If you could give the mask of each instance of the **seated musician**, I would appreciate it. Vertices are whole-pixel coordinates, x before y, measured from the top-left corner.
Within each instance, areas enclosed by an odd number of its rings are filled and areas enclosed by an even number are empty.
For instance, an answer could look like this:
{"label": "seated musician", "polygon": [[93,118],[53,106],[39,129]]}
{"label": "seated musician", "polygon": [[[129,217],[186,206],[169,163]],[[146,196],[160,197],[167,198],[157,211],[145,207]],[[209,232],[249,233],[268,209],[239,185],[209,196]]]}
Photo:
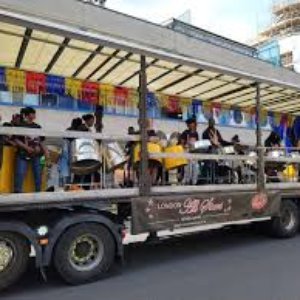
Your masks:
{"label": "seated musician", "polygon": [[[181,134],[180,141],[183,147],[188,151],[193,148],[195,142],[199,141],[199,135],[197,131],[197,123],[196,118],[192,117],[194,118],[190,118],[186,121],[187,129]],[[184,175],[183,180],[185,184],[190,184],[195,185],[198,183],[199,169],[199,165],[198,161],[192,161],[190,160],[188,165],[184,167]]]}
{"label": "seated musician", "polygon": [[[48,152],[46,148],[43,143],[44,139],[43,137],[35,136],[37,137],[18,136],[13,139],[18,149],[16,159],[15,182],[15,193],[21,193],[23,188],[23,183],[29,166],[31,165],[33,171],[35,187],[36,192],[41,192],[41,178],[42,174],[41,163],[41,156],[45,155],[48,161]],[[34,109],[30,107],[28,107],[22,110],[23,115],[23,119],[19,127],[23,127],[35,129],[39,129],[42,127],[40,125],[34,122],[36,118],[36,113]]]}
{"label": "seated musician", "polygon": [[[278,177],[279,172],[283,171],[283,165],[279,163],[273,162],[275,163],[270,162],[266,162],[265,167],[265,172],[268,177],[268,181],[272,182],[276,182],[280,181]],[[271,152],[272,150],[279,149],[281,146],[281,140],[279,135],[274,131],[273,130],[265,141],[264,146],[269,149],[267,149],[267,153]]]}
{"label": "seated musician", "polygon": [[279,135],[274,131],[272,131],[269,136],[265,141],[265,147],[268,148],[280,148],[281,146],[281,139]]}

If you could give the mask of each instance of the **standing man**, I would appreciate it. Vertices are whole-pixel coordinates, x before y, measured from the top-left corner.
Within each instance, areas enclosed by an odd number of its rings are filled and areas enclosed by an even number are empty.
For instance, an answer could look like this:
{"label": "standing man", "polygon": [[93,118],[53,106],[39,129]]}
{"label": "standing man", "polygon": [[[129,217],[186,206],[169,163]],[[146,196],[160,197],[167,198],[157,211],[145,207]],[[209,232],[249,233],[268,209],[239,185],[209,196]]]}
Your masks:
{"label": "standing man", "polygon": [[205,140],[210,140],[212,147],[212,152],[215,152],[215,150],[223,146],[227,146],[232,144],[225,141],[224,141],[218,129],[215,128],[215,122],[214,118],[210,118],[208,122],[208,127],[203,133],[202,138]]}
{"label": "standing man", "polygon": [[[40,160],[42,155],[46,155],[46,161],[48,157],[48,153],[46,148],[43,144],[44,138],[38,136],[34,137],[21,136],[17,136],[15,139],[15,143],[17,146],[16,164],[15,177],[15,193],[23,193],[23,184],[29,165],[32,167],[34,177],[35,189],[36,193],[41,191],[41,184],[42,172]],[[41,129],[40,125],[34,122],[36,118],[36,112],[31,106],[21,110],[24,118],[18,127],[23,127],[35,129]]]}
{"label": "standing man", "polygon": [[[187,153],[190,149],[192,149],[195,143],[195,142],[199,141],[199,136],[197,130],[197,122],[195,118],[191,118],[186,121],[186,124],[188,128],[188,129],[184,131],[181,135],[180,139],[182,146],[186,149]],[[189,161],[189,163],[184,169],[184,183],[187,184],[197,185],[198,181],[199,171],[199,165],[198,161]]]}
{"label": "standing man", "polygon": [[[209,152],[214,154],[218,154],[219,153],[219,149],[225,146],[231,145],[231,143],[224,141],[218,129],[215,128],[215,121],[213,117],[211,117],[208,122],[208,126],[206,130],[203,133],[202,138],[205,140],[209,140],[211,144],[211,146]],[[205,169],[207,173],[208,171],[208,177],[211,183],[216,183],[221,171],[218,164],[215,160],[211,161],[206,161],[205,164]]]}

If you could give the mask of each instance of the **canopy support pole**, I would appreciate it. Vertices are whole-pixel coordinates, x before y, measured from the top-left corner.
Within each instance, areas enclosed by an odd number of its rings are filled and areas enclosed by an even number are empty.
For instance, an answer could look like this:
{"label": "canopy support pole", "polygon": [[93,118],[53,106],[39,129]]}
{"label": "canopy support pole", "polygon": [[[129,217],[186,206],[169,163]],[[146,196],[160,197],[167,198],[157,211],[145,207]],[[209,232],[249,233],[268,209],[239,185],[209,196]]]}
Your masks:
{"label": "canopy support pole", "polygon": [[141,159],[139,169],[139,192],[142,197],[150,195],[150,190],[151,188],[149,175],[148,170],[149,165],[148,158],[149,160],[149,155],[147,147],[148,139],[147,128],[148,130],[147,119],[147,106],[146,102],[147,92],[147,85],[146,62],[146,58],[143,54],[141,57],[140,69],[139,86],[139,124],[141,136]]}
{"label": "canopy support pole", "polygon": [[261,117],[261,90],[260,83],[256,83],[256,136],[257,140],[256,144],[258,153],[257,172],[257,188],[258,192],[264,192],[265,190],[265,165],[264,152],[262,138]]}

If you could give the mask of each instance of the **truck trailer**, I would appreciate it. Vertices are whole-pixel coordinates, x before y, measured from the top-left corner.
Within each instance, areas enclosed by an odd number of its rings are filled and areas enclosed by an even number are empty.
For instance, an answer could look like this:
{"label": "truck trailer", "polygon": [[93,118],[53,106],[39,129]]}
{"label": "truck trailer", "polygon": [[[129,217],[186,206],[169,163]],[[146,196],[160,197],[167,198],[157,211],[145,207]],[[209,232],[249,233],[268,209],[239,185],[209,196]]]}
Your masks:
{"label": "truck trailer", "polygon": [[[286,114],[295,118],[300,110],[298,104],[300,76],[292,71],[274,66],[255,58],[191,38],[173,30],[81,1],[40,1],[0,0],[0,39],[5,38],[5,55],[0,54],[0,63],[15,71],[22,69],[61,76],[64,69],[65,76],[74,79],[84,78],[93,82],[128,83],[138,90],[139,133],[131,135],[119,134],[125,130],[111,133],[67,131],[58,125],[65,120],[58,118],[54,128],[32,129],[20,127],[0,127],[0,135],[5,136],[44,136],[46,140],[82,139],[99,141],[103,144],[114,142],[132,142],[139,146],[138,159],[138,177],[132,185],[116,186],[102,185],[93,189],[63,190],[49,192],[9,193],[0,192],[0,290],[5,289],[14,284],[26,271],[31,253],[34,253],[35,266],[46,277],[48,267],[53,266],[65,282],[75,285],[90,282],[105,276],[117,261],[124,262],[123,237],[129,227],[133,236],[145,233],[154,234],[164,230],[179,231],[183,229],[198,230],[202,227],[207,228],[255,223],[274,237],[283,238],[293,238],[299,230],[300,185],[298,178],[300,160],[297,147],[279,148],[274,153],[263,145],[263,137],[266,133],[260,124],[264,111]],[[147,94],[149,90],[174,95],[182,93],[184,99],[197,95],[206,103],[221,103],[243,109],[250,108],[255,110],[255,128],[246,132],[256,138],[251,153],[242,154],[221,152],[214,153],[153,151],[149,146],[148,133]],[[195,185],[169,182],[162,179],[159,184],[152,182],[148,171],[152,160],[164,162],[168,159],[185,159],[187,163],[196,161],[210,170],[216,165],[238,163],[247,164],[251,175],[249,180],[234,180],[230,174],[227,179],[203,181]],[[38,61],[30,67],[30,57],[36,55],[33,50],[43,45]],[[68,51],[86,53],[79,62],[68,57]],[[275,180],[266,174],[266,169],[283,169]],[[8,106],[2,106],[1,111],[3,117],[8,110]],[[10,62],[14,50],[18,61]],[[1,174],[2,178],[8,174],[2,167]],[[110,63],[102,72],[103,62]],[[291,168],[294,174],[285,176]],[[64,54],[61,64],[55,65]],[[48,117],[43,109],[39,113]],[[7,91],[19,95],[17,91]]]}

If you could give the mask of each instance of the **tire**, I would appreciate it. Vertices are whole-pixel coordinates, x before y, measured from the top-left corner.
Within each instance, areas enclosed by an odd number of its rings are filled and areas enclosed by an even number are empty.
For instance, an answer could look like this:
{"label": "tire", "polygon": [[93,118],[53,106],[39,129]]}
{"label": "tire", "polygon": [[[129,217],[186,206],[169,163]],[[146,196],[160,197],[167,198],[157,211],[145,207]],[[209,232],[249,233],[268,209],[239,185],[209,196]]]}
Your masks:
{"label": "tire", "polygon": [[0,232],[0,290],[6,289],[12,285],[23,275],[27,268],[30,252],[30,248],[29,244],[26,239],[19,235],[14,233],[6,232]]}
{"label": "tire", "polygon": [[114,262],[116,248],[114,239],[111,233],[104,226],[96,224],[84,224],[77,225],[67,230],[60,238],[56,246],[54,254],[54,264],[55,268],[63,280],[67,283],[73,285],[78,285],[94,281],[103,277],[108,273]]}
{"label": "tire", "polygon": [[293,237],[298,233],[299,225],[299,211],[297,206],[293,201],[289,200],[283,200],[281,204],[280,210],[280,214],[278,217],[274,217],[268,225],[269,233],[273,236],[279,238],[289,238]]}

